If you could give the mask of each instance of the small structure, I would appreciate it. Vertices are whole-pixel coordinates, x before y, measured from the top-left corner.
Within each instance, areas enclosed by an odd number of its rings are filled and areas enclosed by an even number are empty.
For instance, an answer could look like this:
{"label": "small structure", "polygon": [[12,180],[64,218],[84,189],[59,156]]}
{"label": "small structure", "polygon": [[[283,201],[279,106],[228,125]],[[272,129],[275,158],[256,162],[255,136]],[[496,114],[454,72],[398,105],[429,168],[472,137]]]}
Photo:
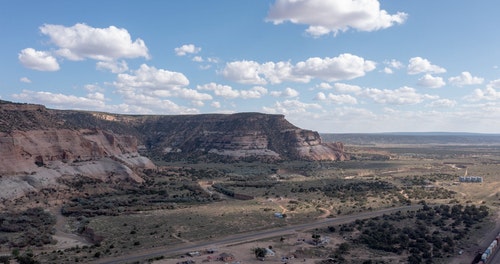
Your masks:
{"label": "small structure", "polygon": [[218,251],[217,248],[210,248],[206,250],[206,253],[209,254],[213,254]]}
{"label": "small structure", "polygon": [[271,249],[270,248],[266,248],[266,256],[271,256],[271,257],[275,256],[275,252]]}
{"label": "small structure", "polygon": [[479,176],[462,176],[464,177],[459,177],[459,182],[474,183],[481,183],[483,182],[483,178]]}
{"label": "small structure", "polygon": [[219,260],[226,262],[234,261],[235,259],[234,255],[233,255],[229,253],[224,253],[226,252],[219,254]]}
{"label": "small structure", "polygon": [[193,260],[185,260],[187,261],[177,262],[177,264],[193,264],[197,263]]}

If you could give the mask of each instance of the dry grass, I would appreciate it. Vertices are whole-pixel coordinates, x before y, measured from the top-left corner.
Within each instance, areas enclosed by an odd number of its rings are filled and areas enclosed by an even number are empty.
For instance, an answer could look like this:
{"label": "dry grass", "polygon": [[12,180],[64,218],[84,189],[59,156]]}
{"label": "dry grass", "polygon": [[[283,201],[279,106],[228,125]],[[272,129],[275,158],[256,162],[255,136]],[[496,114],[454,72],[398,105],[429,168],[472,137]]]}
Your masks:
{"label": "dry grass", "polygon": [[[429,180],[429,184],[456,192],[454,197],[443,199],[433,199],[426,202],[433,204],[456,202],[467,204],[486,205],[493,210],[498,210],[500,203],[500,155],[480,154],[480,150],[473,150],[474,156],[465,155],[462,149],[459,155],[455,155],[452,148],[447,149],[448,153],[441,158],[432,153],[432,147],[428,149],[421,147],[413,151],[409,146],[392,156],[392,160],[380,161],[357,161],[330,163],[316,163],[300,162],[271,165],[249,164],[194,164],[197,169],[206,166],[213,169],[227,172],[227,177],[220,178],[198,179],[232,184],[246,178],[250,181],[263,181],[276,182],[270,188],[245,187],[230,187],[240,193],[255,196],[255,200],[243,201],[228,198],[207,204],[187,204],[173,210],[153,210],[115,216],[99,216],[90,218],[89,226],[106,238],[99,248],[79,253],[67,252],[67,254],[92,256],[98,250],[106,256],[120,255],[130,251],[163,246],[172,247],[183,243],[210,240],[253,230],[265,229],[306,222],[320,217],[335,216],[339,213],[343,214],[399,205],[394,192],[388,191],[367,194],[364,201],[357,200],[350,197],[344,199],[328,196],[320,191],[314,191],[314,187],[321,187],[331,183],[353,181],[374,182],[381,181],[388,182],[401,189],[397,194],[404,194],[405,179],[422,178]],[[469,176],[483,176],[484,183],[457,183],[458,177],[465,175],[465,169],[452,165],[466,163]],[[252,257],[248,252],[252,245],[262,245],[256,242],[252,244],[235,246],[226,249],[235,251],[244,250],[249,263]],[[397,263],[397,257],[384,255],[379,252],[369,252],[373,255],[385,259],[390,263]],[[289,244],[271,244],[287,252],[294,245],[294,241],[290,237]],[[351,257],[363,253],[364,248],[358,249],[352,248]],[[281,219],[274,216],[275,212],[285,213],[289,217]],[[468,244],[474,244],[479,237],[472,234]],[[313,191],[303,192],[291,191],[298,188],[311,189]],[[479,233],[483,232],[490,226],[485,222],[485,227],[475,232]],[[310,259],[319,259],[310,255]],[[333,238],[342,240],[341,236]],[[407,152],[416,153],[408,155]]]}
{"label": "dry grass", "polygon": [[274,212],[282,212],[282,207],[273,200],[258,199],[249,201],[228,200],[210,204],[174,210],[158,210],[150,212],[142,212],[130,215],[94,217],[89,225],[98,234],[105,234],[105,239],[102,244],[105,248],[112,245],[121,251],[133,248],[149,248],[161,246],[170,246],[181,243],[208,240],[248,231],[266,229],[283,226],[290,224],[303,222],[309,219],[313,219],[319,216],[322,212],[310,207],[299,210],[292,213],[288,213],[289,217],[282,219],[274,216]]}

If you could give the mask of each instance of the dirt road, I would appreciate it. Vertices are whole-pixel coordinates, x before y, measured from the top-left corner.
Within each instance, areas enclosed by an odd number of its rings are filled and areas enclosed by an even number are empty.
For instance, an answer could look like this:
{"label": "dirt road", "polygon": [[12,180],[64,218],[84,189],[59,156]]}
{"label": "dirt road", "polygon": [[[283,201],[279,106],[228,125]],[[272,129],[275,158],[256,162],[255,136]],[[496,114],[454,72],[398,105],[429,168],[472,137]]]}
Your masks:
{"label": "dirt road", "polygon": [[246,233],[238,234],[215,240],[203,241],[183,245],[171,248],[167,247],[139,250],[126,255],[110,258],[104,258],[98,260],[94,263],[107,264],[124,263],[145,260],[161,256],[169,256],[186,252],[200,250],[207,247],[217,246],[220,247],[226,245],[253,241],[291,234],[297,231],[306,230],[323,227],[327,225],[335,225],[349,223],[359,219],[365,219],[392,213],[399,211],[414,210],[420,209],[422,205],[414,205],[410,206],[396,207],[381,210],[331,218],[320,219],[309,223],[301,224],[280,228],[256,231]]}

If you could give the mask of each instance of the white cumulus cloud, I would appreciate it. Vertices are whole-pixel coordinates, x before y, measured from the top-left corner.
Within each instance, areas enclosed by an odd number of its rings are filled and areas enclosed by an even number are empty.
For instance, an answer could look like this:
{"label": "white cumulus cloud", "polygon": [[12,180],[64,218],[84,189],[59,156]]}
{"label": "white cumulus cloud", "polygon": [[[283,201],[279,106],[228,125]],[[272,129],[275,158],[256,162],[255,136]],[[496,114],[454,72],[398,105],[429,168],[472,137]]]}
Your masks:
{"label": "white cumulus cloud", "polygon": [[482,84],[484,80],[483,78],[479,77],[471,76],[473,75],[469,72],[465,71],[466,72],[462,72],[459,76],[451,77],[450,77],[448,81],[453,85],[461,87],[467,85],[473,85]]}
{"label": "white cumulus cloud", "polygon": [[260,64],[254,61],[249,61],[243,60],[245,61],[236,61],[227,63],[225,67],[221,73],[224,77],[230,80],[245,84],[267,84],[266,80],[259,76]]}
{"label": "white cumulus cloud", "polygon": [[104,95],[100,93],[89,93],[86,97],[57,93],[38,91],[23,90],[22,93],[13,95],[14,98],[27,102],[33,102],[42,104],[49,105],[59,108],[74,109],[87,109],[102,110],[106,110],[104,99]]}
{"label": "white cumulus cloud", "polygon": [[315,97],[316,100],[322,101],[331,102],[335,104],[356,104],[358,103],[356,98],[350,95],[344,94],[337,95],[332,93],[328,93],[328,95],[324,94],[323,92],[319,92]]}
{"label": "white cumulus cloud", "polygon": [[110,26],[106,28],[96,28],[83,24],[79,23],[69,27],[61,25],[46,24],[40,27],[41,33],[48,36],[51,42],[58,47],[57,54],[69,60],[83,60],[87,58],[102,61],[110,61],[122,58],[134,58],[143,57],[147,59],[150,57],[148,50],[143,40],[139,38],[133,41],[128,31],[123,28],[118,28],[114,26]]}
{"label": "white cumulus cloud", "polygon": [[472,101],[474,102],[483,100],[488,101],[495,101],[500,100],[500,91],[496,90],[500,88],[500,79],[496,79],[496,80],[491,81],[487,84],[485,89],[475,89],[472,94],[465,97],[464,99],[468,101]]}
{"label": "white cumulus cloud", "polygon": [[388,60],[384,62],[387,65],[391,68],[396,69],[400,69],[404,67],[403,63],[397,60],[393,59],[392,60]]}
{"label": "white cumulus cloud", "polygon": [[413,74],[426,73],[433,73],[437,74],[446,72],[446,69],[436,65],[433,65],[429,60],[419,57],[414,57],[409,60],[408,70],[408,74],[415,75]]}
{"label": "white cumulus cloud", "polygon": [[146,88],[154,90],[158,90],[168,88],[173,88],[185,86],[189,85],[189,81],[184,74],[178,72],[174,72],[162,69],[158,69],[152,66],[149,66],[143,63],[138,70],[134,71],[134,75],[128,74],[119,74],[115,83],[116,86],[121,87],[129,87]]}
{"label": "white cumulus cloud", "polygon": [[192,61],[199,62],[204,62],[204,59],[200,56],[196,56],[194,57],[193,57]]}
{"label": "white cumulus cloud", "polygon": [[281,91],[274,91],[270,92],[270,95],[274,97],[281,97],[290,98],[297,97],[299,94],[299,92],[292,88],[288,87]]}
{"label": "white cumulus cloud", "polygon": [[384,61],[384,64],[387,65],[382,71],[383,72],[387,74],[393,74],[395,69],[396,70],[403,68],[404,66],[400,61],[393,59],[391,60]]}
{"label": "white cumulus cloud", "polygon": [[446,84],[442,77],[435,77],[430,74],[425,74],[425,75],[421,77],[418,81],[418,85],[429,88],[439,88],[445,85],[447,85]]}
{"label": "white cumulus cloud", "polygon": [[177,56],[184,56],[188,54],[195,54],[201,51],[201,47],[197,47],[193,44],[186,44],[176,48],[174,50]]}
{"label": "white cumulus cloud", "polygon": [[374,31],[387,28],[397,24],[401,24],[407,19],[407,14],[402,12],[391,14],[380,8],[380,4],[378,0],[277,0],[270,8],[267,19],[275,24],[280,24],[287,21],[296,24],[301,24],[308,25],[306,32],[316,37],[332,33],[335,35],[339,32],[343,32],[349,29],[353,29],[361,31]]}
{"label": "white cumulus cloud", "polygon": [[315,78],[328,81],[348,80],[364,76],[368,72],[373,71],[376,67],[376,63],[358,56],[347,53],[332,58],[328,57],[323,58],[315,57],[299,62],[294,65],[289,62],[268,62],[261,64],[254,61],[236,61],[227,63],[221,73],[225,78],[239,83],[261,85],[269,82],[275,84],[283,82],[297,82],[306,83]]}
{"label": "white cumulus cloud", "polygon": [[204,90],[213,91],[215,95],[220,96],[227,99],[233,99],[239,97],[240,95],[239,91],[233,89],[231,86],[218,84],[212,82],[204,85],[198,85],[197,88],[199,90]]}
{"label": "white cumulus cloud", "polygon": [[445,99],[439,99],[434,101],[427,105],[431,107],[449,108],[453,107],[457,105],[457,103],[455,100]]}
{"label": "white cumulus cloud", "polygon": [[430,95],[417,93],[415,89],[410,87],[405,86],[394,90],[384,89],[368,88],[363,91],[364,95],[378,103],[383,104],[393,104],[397,105],[414,104],[422,103],[421,102],[426,99],[438,99],[438,97]]}
{"label": "white cumulus cloud", "polygon": [[321,83],[316,85],[316,89],[317,88],[324,90],[328,90],[333,89],[332,85],[328,83],[324,82]]}
{"label": "white cumulus cloud", "polygon": [[218,84],[212,82],[204,85],[198,85],[197,88],[198,90],[213,91],[215,95],[228,99],[240,98],[247,99],[255,99],[260,98],[269,92],[266,88],[260,86],[256,86],[250,89],[246,90],[234,90],[231,86]]}
{"label": "white cumulus cloud", "polygon": [[185,75],[178,72],[174,72],[163,69],[158,69],[154,67],[143,64],[131,74],[118,74],[117,79],[113,84],[121,94],[129,97],[141,94],[145,96],[162,97],[173,97],[191,100],[210,100],[213,98],[208,94],[200,93],[196,90],[185,87],[189,85],[189,81]]}
{"label": "white cumulus cloud", "polygon": [[264,87],[260,86],[256,86],[248,90],[241,90],[240,92],[240,96],[245,99],[256,99],[260,98],[268,93],[268,90]]}
{"label": "white cumulus cloud", "polygon": [[100,61],[96,63],[96,68],[99,69],[108,70],[112,72],[113,73],[122,73],[128,70],[128,66],[126,62],[123,60],[122,60],[118,62],[116,61]]}
{"label": "white cumulus cloud", "polygon": [[330,57],[322,58],[314,57],[302,62],[297,63],[294,70],[298,75],[309,76],[329,81],[348,80],[364,76],[368,72],[374,70],[376,67],[376,63],[365,59],[361,57],[347,53],[345,53],[331,59]]}
{"label": "white cumulus cloud", "polygon": [[263,107],[263,111],[270,114],[282,114],[287,115],[302,114],[306,113],[311,110],[318,110],[322,109],[321,105],[317,104],[315,104],[305,103],[298,100],[287,100],[280,102],[276,102],[273,106],[269,107]]}
{"label": "white cumulus cloud", "polygon": [[337,92],[344,93],[352,93],[357,94],[361,92],[362,90],[362,88],[360,86],[347,84],[343,83],[336,83],[335,82],[334,87]]}
{"label": "white cumulus cloud", "polygon": [[20,81],[24,83],[31,83],[32,81],[27,77],[23,77],[19,79],[21,80]]}
{"label": "white cumulus cloud", "polygon": [[215,101],[211,103],[211,106],[218,109],[219,108],[221,108],[221,103],[217,101]]}
{"label": "white cumulus cloud", "polygon": [[[129,90],[125,91],[120,92],[123,98],[124,104],[119,105],[118,108],[119,112],[132,113],[136,113],[151,114],[155,113],[164,114],[195,114],[199,113],[199,110],[195,108],[190,108],[179,105],[171,100],[162,98],[158,96],[145,93],[139,90]],[[194,98],[190,99],[194,101],[198,101]]]}
{"label": "white cumulus cloud", "polygon": [[387,67],[384,67],[383,72],[387,74],[393,74],[394,72],[391,68]]}
{"label": "white cumulus cloud", "polygon": [[59,64],[56,59],[56,58],[52,56],[49,52],[41,51],[37,51],[32,48],[25,48],[18,54],[18,58],[22,65],[28,68],[40,71],[58,71],[60,68]]}

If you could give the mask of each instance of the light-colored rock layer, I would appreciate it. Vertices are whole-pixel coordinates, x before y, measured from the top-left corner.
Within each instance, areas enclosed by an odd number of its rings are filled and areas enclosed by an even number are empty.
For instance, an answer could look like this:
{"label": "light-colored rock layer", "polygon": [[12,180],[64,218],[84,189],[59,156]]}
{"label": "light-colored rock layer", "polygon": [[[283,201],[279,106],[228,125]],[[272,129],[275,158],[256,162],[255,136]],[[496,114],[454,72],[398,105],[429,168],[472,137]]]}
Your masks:
{"label": "light-colored rock layer", "polygon": [[156,166],[148,159],[137,154],[137,140],[130,136],[118,136],[110,132],[99,130],[85,130],[55,129],[48,130],[14,131],[10,133],[0,133],[0,199],[14,199],[22,196],[29,192],[36,191],[47,188],[61,187],[57,179],[63,176],[67,177],[82,176],[105,182],[124,181],[143,182],[142,178],[135,173],[136,168],[152,168]]}

